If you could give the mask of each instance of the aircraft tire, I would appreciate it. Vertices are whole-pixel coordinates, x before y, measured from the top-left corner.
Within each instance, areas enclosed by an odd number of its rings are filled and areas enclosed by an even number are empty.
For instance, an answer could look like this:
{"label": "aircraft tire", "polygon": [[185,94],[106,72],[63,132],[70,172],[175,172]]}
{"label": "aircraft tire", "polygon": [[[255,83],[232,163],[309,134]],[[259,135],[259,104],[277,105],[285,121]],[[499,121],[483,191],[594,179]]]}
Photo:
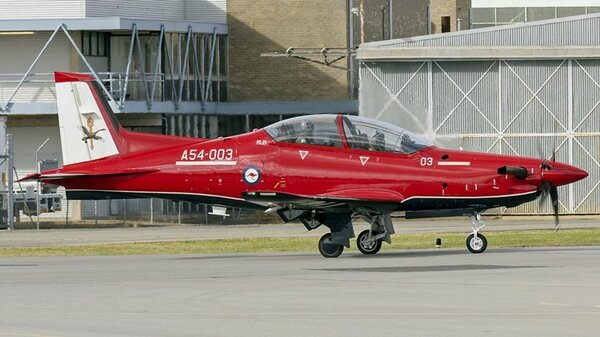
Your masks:
{"label": "aircraft tire", "polygon": [[341,255],[344,249],[344,246],[340,245],[334,245],[326,242],[326,240],[330,238],[332,234],[328,233],[324,235],[323,235],[319,241],[318,246],[319,252],[326,258],[335,258]]}
{"label": "aircraft tire", "polygon": [[370,242],[369,244],[366,240],[370,234],[370,230],[364,230],[358,235],[357,240],[357,247],[361,253],[365,254],[366,255],[372,255],[378,253],[382,246],[382,241],[378,240],[374,243]]}
{"label": "aircraft tire", "polygon": [[466,239],[466,245],[469,251],[476,254],[481,253],[485,251],[487,247],[487,240],[483,234],[479,233],[477,234],[477,238],[474,237],[476,236],[472,233],[473,234],[468,235]]}

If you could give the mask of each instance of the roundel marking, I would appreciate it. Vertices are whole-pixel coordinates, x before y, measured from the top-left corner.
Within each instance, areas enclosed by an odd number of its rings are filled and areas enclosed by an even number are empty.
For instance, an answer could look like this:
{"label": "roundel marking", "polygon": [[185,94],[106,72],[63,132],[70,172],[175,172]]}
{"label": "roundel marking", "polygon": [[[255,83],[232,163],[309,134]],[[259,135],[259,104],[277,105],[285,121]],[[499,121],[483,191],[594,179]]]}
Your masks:
{"label": "roundel marking", "polygon": [[244,170],[242,174],[244,182],[251,185],[257,184],[260,181],[261,175],[260,171],[257,168],[253,167],[249,167]]}

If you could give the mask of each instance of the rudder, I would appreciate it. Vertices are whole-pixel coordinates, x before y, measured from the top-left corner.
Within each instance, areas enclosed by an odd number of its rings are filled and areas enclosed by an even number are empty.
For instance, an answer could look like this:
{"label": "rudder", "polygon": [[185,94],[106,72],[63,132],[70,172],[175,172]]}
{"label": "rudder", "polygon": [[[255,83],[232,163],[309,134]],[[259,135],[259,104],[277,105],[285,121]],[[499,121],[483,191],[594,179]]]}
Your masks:
{"label": "rudder", "polygon": [[97,159],[119,154],[123,146],[119,142],[119,135],[121,127],[108,104],[94,79],[90,75],[56,72],[55,75],[57,104],[63,161],[63,166]]}

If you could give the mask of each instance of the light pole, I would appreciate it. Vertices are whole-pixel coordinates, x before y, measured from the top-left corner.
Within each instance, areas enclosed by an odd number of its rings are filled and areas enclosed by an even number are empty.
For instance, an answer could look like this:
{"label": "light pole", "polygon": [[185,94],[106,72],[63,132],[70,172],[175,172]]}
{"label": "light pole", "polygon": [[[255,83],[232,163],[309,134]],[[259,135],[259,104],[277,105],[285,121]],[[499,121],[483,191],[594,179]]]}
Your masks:
{"label": "light pole", "polygon": [[392,0],[389,0],[388,3],[389,22],[389,39],[393,39],[393,4]]}
{"label": "light pole", "polygon": [[6,152],[8,156],[8,170],[7,174],[8,186],[8,206],[7,213],[8,223],[8,227],[10,230],[14,230],[14,197],[13,193],[14,183],[13,168],[14,164],[13,149],[13,142],[11,134],[6,134]]}
{"label": "light pole", "polygon": [[381,14],[381,39],[382,41],[385,40],[385,12],[387,7],[384,5],[383,4],[380,8]]}
{"label": "light pole", "polygon": [[[36,210],[37,218],[36,229],[39,230],[40,224],[40,203],[41,185],[39,179],[38,179],[37,183],[36,204]],[[43,147],[47,144],[50,139],[51,138],[48,138],[37,148],[35,157],[37,168],[36,166],[36,171],[39,175],[40,171],[39,153]]]}

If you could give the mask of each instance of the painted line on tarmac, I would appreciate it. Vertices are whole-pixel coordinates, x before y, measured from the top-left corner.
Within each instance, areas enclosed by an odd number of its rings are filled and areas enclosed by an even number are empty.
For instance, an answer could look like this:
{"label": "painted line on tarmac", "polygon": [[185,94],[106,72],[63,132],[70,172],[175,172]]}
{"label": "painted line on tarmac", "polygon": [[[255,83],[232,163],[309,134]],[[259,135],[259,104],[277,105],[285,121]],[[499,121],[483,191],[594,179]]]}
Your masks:
{"label": "painted line on tarmac", "polygon": [[339,312],[335,313],[329,312],[235,312],[115,312],[113,313],[107,312],[22,312],[0,313],[3,316],[26,315],[61,316],[81,316],[88,315],[99,316],[124,315],[139,316],[168,315],[177,316],[251,316],[255,317],[260,316],[340,316],[459,316],[463,315],[478,316],[495,316],[499,315],[506,316],[555,316],[559,315],[576,316],[584,315],[595,316],[600,315],[600,311],[592,311],[556,312],[490,312],[486,313],[478,312],[449,312],[445,313],[433,312],[389,312],[385,313],[377,312]]}

